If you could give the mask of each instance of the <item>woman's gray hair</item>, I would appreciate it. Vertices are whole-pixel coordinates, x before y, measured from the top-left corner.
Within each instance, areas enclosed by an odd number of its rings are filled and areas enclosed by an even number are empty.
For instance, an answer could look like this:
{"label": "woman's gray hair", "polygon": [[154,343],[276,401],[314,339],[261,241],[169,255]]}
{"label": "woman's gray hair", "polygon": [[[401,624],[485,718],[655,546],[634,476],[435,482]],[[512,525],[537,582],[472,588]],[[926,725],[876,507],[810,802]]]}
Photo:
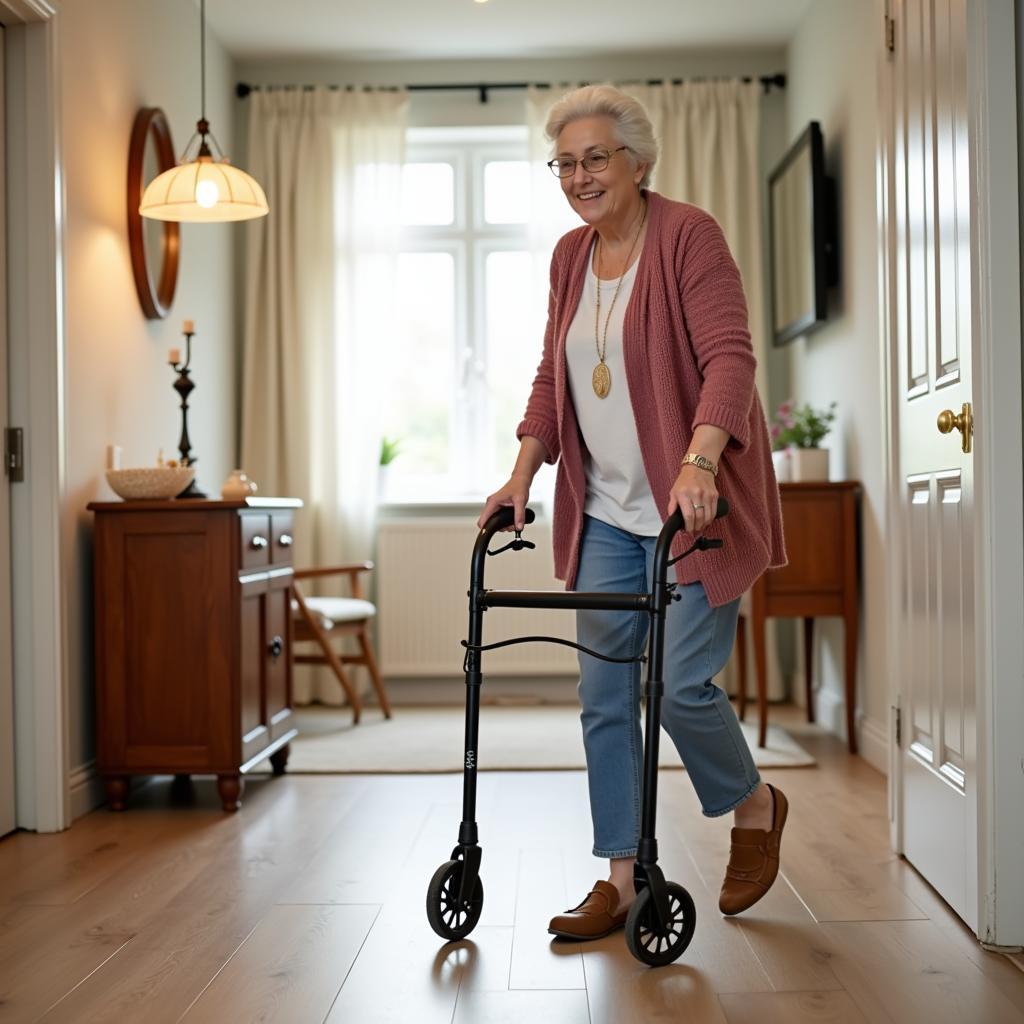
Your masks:
{"label": "woman's gray hair", "polygon": [[615,133],[620,145],[627,146],[635,166],[646,162],[647,169],[640,183],[641,189],[649,186],[653,170],[658,158],[658,145],[651,122],[643,105],[637,100],[612,85],[601,84],[580,87],[564,95],[549,111],[545,132],[547,138],[555,145],[562,130],[571,122],[590,117],[608,117],[613,120]]}

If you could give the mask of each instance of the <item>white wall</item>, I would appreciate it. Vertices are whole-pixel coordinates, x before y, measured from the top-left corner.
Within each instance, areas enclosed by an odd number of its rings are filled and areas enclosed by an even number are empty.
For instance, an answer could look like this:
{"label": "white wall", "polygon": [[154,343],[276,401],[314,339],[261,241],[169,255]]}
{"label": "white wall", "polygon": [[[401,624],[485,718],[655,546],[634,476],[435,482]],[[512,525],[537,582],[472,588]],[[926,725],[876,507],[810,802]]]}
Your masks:
{"label": "white wall", "polygon": [[[62,539],[68,601],[70,763],[76,780],[86,776],[95,751],[92,615],[92,517],[85,507],[90,500],[114,498],[104,479],[106,445],[114,442],[124,447],[124,466],[154,464],[159,447],[175,455],[181,419],[166,350],[181,343],[181,320],[192,317],[197,323],[190,433],[199,458],[198,479],[205,490],[215,495],[234,462],[236,449],[236,401],[233,228],[229,225],[184,225],[177,295],[167,321],[145,320],[133,284],[126,232],[125,185],[129,139],[135,112],[142,106],[161,106],[166,113],[178,155],[191,135],[200,110],[198,5],[191,0],[65,0],[61,5],[62,141],[66,187],[67,489],[62,510]],[[207,114],[220,143],[231,153],[233,67],[222,46],[207,34]],[[88,809],[89,791],[73,793],[75,813]]]}
{"label": "white wall", "polygon": [[[1019,233],[1021,250],[1021,265],[1024,266],[1024,0],[1014,0],[1017,67],[1015,87],[1017,102],[1018,187],[1019,204],[1018,209],[1020,229]],[[1021,308],[1024,309],[1024,277],[1021,278]],[[1024,381],[1022,381],[1022,405],[1024,405]]]}
{"label": "white wall", "polygon": [[[838,422],[826,444],[831,448],[831,479],[860,479],[864,487],[861,509],[861,634],[858,657],[858,703],[863,716],[860,732],[862,754],[883,772],[886,766],[886,737],[889,699],[885,660],[886,606],[885,602],[883,441],[881,432],[882,374],[879,340],[875,168],[878,123],[875,61],[882,30],[872,3],[820,0],[811,6],[789,45],[787,104],[789,135],[794,140],[812,119],[821,122],[825,142],[827,171],[836,181],[840,243],[840,286],[829,294],[829,322],[823,329],[790,345],[792,393],[797,400],[822,405],[837,400]],[[818,696],[820,721],[843,734],[843,623],[830,618],[816,624],[817,648],[814,673],[822,688]]]}

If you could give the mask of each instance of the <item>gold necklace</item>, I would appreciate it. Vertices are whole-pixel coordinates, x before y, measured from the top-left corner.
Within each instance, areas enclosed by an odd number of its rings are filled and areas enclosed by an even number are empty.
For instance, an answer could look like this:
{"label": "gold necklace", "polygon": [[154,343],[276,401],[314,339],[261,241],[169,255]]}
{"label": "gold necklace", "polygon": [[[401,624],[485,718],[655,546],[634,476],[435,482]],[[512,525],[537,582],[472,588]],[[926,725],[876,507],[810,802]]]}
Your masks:
{"label": "gold necklace", "polygon": [[601,299],[601,281],[600,277],[601,261],[601,237],[598,233],[596,257],[597,265],[597,276],[595,322],[595,345],[599,360],[592,373],[592,387],[598,398],[603,399],[609,394],[611,386],[611,372],[605,361],[608,326],[623,279],[630,265],[634,251],[646,218],[647,205],[644,203],[638,228],[632,242],[622,275],[620,275],[606,318],[603,333],[599,339],[599,330]]}

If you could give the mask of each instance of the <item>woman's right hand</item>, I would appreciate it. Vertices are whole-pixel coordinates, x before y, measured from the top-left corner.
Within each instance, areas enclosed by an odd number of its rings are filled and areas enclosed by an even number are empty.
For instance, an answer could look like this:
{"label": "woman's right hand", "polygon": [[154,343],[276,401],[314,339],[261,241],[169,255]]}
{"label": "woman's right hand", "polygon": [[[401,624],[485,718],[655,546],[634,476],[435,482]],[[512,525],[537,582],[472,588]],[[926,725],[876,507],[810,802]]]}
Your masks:
{"label": "woman's right hand", "polygon": [[483,511],[478,519],[477,526],[482,529],[489,518],[502,507],[511,505],[514,509],[514,527],[506,528],[504,532],[514,529],[521,532],[525,526],[525,511],[529,498],[531,480],[513,474],[509,481],[487,498]]}

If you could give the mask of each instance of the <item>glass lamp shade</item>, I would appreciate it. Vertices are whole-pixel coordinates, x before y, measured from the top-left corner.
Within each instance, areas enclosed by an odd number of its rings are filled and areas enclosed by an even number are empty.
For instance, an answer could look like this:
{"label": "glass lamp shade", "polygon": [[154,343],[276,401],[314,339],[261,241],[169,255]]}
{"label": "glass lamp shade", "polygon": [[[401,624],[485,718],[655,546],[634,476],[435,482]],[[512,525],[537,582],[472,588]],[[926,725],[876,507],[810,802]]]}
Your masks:
{"label": "glass lamp shade", "polygon": [[171,168],[153,179],[145,189],[139,209],[141,216],[157,220],[187,222],[222,222],[252,219],[268,214],[269,209],[265,195],[260,185],[247,173],[225,161],[215,161],[209,156],[201,156],[194,161]]}

